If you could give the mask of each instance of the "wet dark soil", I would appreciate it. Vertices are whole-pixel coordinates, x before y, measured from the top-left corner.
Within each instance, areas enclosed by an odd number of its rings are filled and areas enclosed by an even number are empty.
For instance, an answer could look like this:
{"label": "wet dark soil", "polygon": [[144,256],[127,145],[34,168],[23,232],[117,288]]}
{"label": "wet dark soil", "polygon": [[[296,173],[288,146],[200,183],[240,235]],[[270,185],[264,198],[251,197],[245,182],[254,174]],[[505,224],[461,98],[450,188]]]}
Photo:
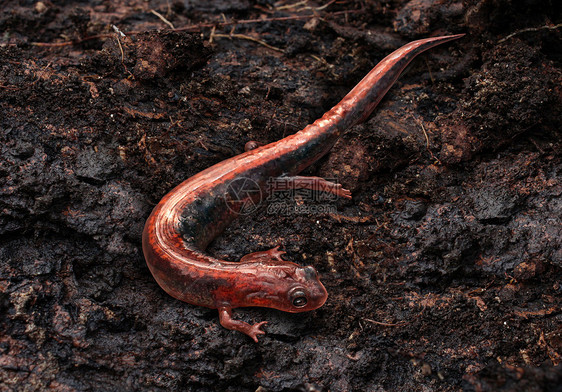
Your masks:
{"label": "wet dark soil", "polygon": [[[114,1],[89,2],[7,1],[0,13],[0,390],[31,391],[137,391],[525,391],[562,390],[562,126],[561,14],[554,1],[479,0],[434,2],[426,0],[305,2],[271,1]],[[318,311],[294,315],[266,309],[238,309],[236,317],[253,322],[268,320],[267,333],[258,343],[219,326],[217,312],[176,301],[158,287],[144,261],[141,248],[141,230],[153,206],[175,185],[207,167],[242,152],[249,139],[268,144],[301,129],[335,104],[386,54],[414,38],[465,32],[464,39],[435,49],[415,60],[368,121],[350,130],[327,156],[305,173],[336,179],[353,192],[353,199],[336,202],[334,210],[308,208],[309,213],[273,213],[265,207],[237,221],[209,247],[210,254],[236,261],[244,254],[281,245],[294,262],[315,265],[331,296]],[[317,206],[318,200],[295,200],[294,205]]]}

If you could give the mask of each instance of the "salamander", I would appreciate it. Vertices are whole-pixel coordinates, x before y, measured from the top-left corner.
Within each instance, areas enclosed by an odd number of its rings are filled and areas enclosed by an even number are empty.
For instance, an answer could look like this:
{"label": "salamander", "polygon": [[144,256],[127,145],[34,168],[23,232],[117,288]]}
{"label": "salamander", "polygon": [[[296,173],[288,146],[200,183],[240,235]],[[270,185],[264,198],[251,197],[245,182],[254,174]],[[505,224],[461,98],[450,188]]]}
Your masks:
{"label": "salamander", "polygon": [[272,181],[290,181],[293,186],[310,189],[319,187],[340,197],[351,198],[351,193],[339,185],[316,177],[301,177],[296,175],[327,153],[345,130],[366,120],[405,68],[415,56],[437,45],[459,38],[464,34],[418,40],[407,44],[386,57],[367,74],[340,102],[320,118],[297,133],[263,146],[247,143],[248,151],[218,163],[184,181],[172,190],[157,204],[146,222],[142,239],[143,252],[148,266],[157,283],[172,297],[190,304],[218,309],[220,324],[226,328],[244,333],[257,342],[258,336],[265,333],[262,328],[267,321],[250,324],[233,318],[232,309],[240,307],[268,307],[287,312],[303,312],[320,308],[327,300],[327,293],[314,267],[300,265],[283,259],[284,252],[278,248],[247,254],[238,262],[219,260],[205,253],[206,246],[234,219],[242,213],[244,207],[259,202],[262,195],[271,192]]}

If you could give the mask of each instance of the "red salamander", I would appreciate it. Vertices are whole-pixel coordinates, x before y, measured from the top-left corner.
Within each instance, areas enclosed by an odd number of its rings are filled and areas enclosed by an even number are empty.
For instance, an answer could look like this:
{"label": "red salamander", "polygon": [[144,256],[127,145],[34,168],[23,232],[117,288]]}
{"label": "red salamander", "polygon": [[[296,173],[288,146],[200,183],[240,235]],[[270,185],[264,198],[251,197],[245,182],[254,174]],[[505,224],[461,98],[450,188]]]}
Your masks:
{"label": "red salamander", "polygon": [[[297,265],[280,257],[285,253],[276,248],[246,255],[238,262],[219,260],[205,253],[206,246],[238,215],[245,202],[256,202],[260,192],[243,192],[246,182],[236,179],[250,179],[264,195],[270,190],[271,179],[279,179],[304,188],[318,187],[342,197],[351,198],[350,192],[340,186],[316,177],[300,177],[296,175],[328,152],[345,130],[366,120],[383,97],[414,57],[435,46],[461,37],[462,34],[424,39],[412,42],[391,53],[376,66],[334,107],[321,118],[297,133],[265,146],[255,146],[250,150],[214,165],[179,184],[156,205],[145,225],[142,241],[144,255],[149,268],[158,284],[172,297],[191,304],[218,309],[220,324],[226,328],[243,332],[257,342],[266,320],[252,325],[232,317],[232,308],[256,306],[273,308],[287,312],[302,312],[317,309],[326,302],[327,293],[314,267]],[[230,203],[233,199],[240,203]]]}

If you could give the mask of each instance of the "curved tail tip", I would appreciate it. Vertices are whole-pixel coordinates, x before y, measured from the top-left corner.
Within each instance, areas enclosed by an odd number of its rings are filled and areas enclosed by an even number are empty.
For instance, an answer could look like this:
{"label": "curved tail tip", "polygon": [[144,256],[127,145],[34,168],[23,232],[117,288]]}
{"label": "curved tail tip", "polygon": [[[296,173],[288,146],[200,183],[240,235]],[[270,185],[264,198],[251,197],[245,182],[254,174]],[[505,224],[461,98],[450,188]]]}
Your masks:
{"label": "curved tail tip", "polygon": [[446,36],[442,36],[441,38],[457,39],[462,37],[466,35],[466,33],[460,33],[462,34],[458,34]]}
{"label": "curved tail tip", "polygon": [[437,46],[437,45],[455,40],[465,36],[465,33],[450,35],[439,36],[435,36],[422,39],[412,42],[418,44],[422,44],[429,43],[431,48],[432,47]]}

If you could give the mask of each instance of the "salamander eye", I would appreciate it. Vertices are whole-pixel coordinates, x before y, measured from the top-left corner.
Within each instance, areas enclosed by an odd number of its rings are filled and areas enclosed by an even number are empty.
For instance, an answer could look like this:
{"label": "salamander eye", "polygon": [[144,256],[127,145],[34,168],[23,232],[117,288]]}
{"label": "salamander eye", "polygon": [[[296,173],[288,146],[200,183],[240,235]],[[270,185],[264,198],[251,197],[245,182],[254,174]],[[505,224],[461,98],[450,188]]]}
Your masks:
{"label": "salamander eye", "polygon": [[294,307],[300,308],[306,306],[307,302],[307,298],[305,293],[302,291],[296,291],[292,293],[292,303]]}

